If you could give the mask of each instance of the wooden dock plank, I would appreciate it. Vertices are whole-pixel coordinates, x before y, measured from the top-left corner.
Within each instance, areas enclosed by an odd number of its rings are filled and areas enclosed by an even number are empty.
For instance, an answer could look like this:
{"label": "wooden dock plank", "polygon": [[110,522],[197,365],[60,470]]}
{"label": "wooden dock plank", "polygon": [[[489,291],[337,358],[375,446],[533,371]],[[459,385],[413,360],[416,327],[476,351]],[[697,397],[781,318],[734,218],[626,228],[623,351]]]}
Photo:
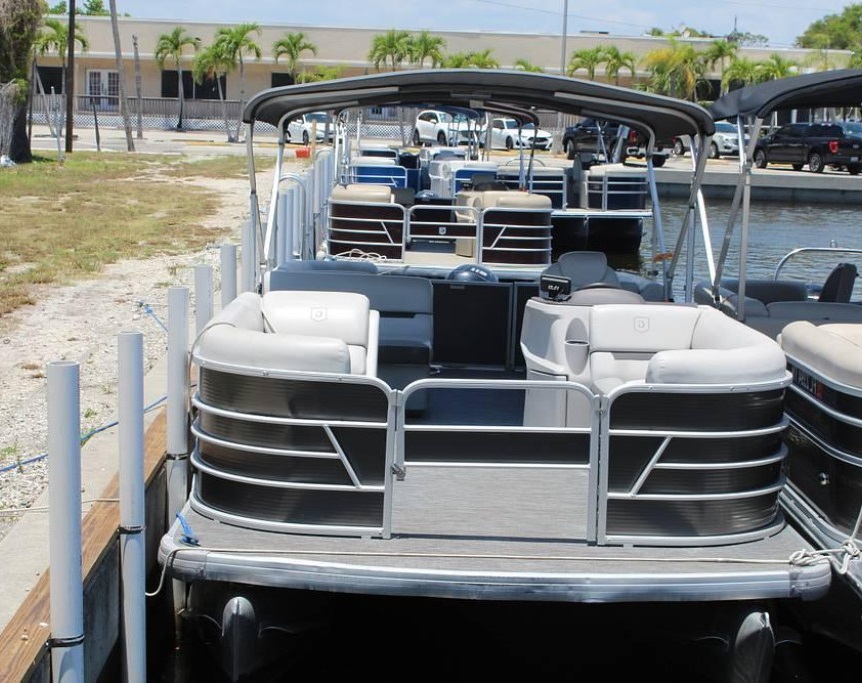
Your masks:
{"label": "wooden dock plank", "polygon": [[[50,588],[49,569],[45,569],[16,613],[0,635],[0,681],[26,681],[32,675],[42,656],[48,656],[47,642],[50,636]],[[95,502],[82,520],[82,562],[84,582],[86,587],[94,568],[101,562],[113,543],[117,542],[119,519],[119,505],[115,502]],[[166,413],[163,408],[146,431],[144,471],[146,485],[150,486],[163,465],[166,448]],[[119,477],[117,473],[100,497],[104,499],[117,499],[119,495]]]}

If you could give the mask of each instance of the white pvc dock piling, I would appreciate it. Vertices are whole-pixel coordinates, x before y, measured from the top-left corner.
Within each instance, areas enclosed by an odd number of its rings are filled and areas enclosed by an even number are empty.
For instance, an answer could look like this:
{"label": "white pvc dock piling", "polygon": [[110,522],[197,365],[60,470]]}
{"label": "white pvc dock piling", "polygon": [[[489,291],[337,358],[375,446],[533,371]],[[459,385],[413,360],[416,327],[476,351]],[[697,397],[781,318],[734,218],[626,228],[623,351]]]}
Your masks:
{"label": "white pvc dock piling", "polygon": [[122,653],[124,680],[133,683],[146,683],[146,600],[145,533],[144,438],[144,397],[143,337],[141,333],[125,332],[118,335],[119,377],[118,394],[119,419],[120,546],[122,600],[123,648]]}
{"label": "white pvc dock piling", "polygon": [[[168,294],[167,408],[166,461],[167,493],[167,514],[168,524],[172,523],[185,502],[188,492],[188,461],[189,369],[188,364],[189,346],[188,341],[189,319],[189,290],[185,287],[172,287]],[[173,587],[175,615],[182,608],[185,596],[185,588],[183,582],[173,581]]]}
{"label": "white pvc dock piling", "polygon": [[196,333],[200,333],[204,327],[213,316],[213,270],[211,266],[207,265],[197,265],[195,268],[195,311]]}
{"label": "white pvc dock piling", "polygon": [[52,682],[57,683],[77,683],[84,680],[84,641],[82,551],[80,391],[79,364],[71,361],[58,361],[47,364],[48,395],[47,400],[49,492],[50,592]]}
{"label": "white pvc dock piling", "polygon": [[188,340],[189,318],[189,290],[184,287],[172,287],[169,292],[168,303],[167,414],[167,442],[168,514],[171,520],[180,509],[187,496],[188,417]]}
{"label": "white pvc dock piling", "polygon": [[220,254],[221,292],[221,306],[224,307],[236,298],[237,292],[237,250],[236,245],[230,244],[222,244]]}

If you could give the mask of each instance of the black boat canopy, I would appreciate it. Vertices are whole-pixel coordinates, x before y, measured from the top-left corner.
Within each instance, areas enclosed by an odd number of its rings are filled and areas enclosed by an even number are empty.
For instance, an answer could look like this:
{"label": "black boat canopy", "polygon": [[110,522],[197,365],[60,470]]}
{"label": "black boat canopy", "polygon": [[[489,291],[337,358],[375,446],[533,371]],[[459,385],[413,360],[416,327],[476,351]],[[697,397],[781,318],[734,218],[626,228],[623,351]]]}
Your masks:
{"label": "black boat canopy", "polygon": [[268,89],[256,95],[248,102],[243,113],[244,122],[264,121],[277,127],[281,121],[301,113],[317,110],[338,111],[349,108],[390,105],[455,105],[482,111],[492,111],[506,104],[527,109],[532,108],[616,120],[635,128],[653,132],[657,138],[666,139],[683,135],[711,135],[714,131],[714,122],[708,111],[696,103],[607,84],[558,76],[510,70],[432,69],[377,74]]}
{"label": "black boat canopy", "polygon": [[769,81],[731,91],[719,98],[710,106],[709,111],[716,120],[740,116],[756,116],[762,119],[775,111],[803,108],[844,107],[859,106],[862,101],[862,69],[846,69],[807,74]]}

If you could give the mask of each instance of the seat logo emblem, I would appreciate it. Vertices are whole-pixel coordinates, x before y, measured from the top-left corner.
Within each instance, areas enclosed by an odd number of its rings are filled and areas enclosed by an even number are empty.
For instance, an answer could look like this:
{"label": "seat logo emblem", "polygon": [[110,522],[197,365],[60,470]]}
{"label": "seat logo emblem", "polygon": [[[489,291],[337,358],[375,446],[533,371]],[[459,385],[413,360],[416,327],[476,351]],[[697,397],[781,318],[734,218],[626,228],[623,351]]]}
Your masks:
{"label": "seat logo emblem", "polygon": [[650,319],[647,317],[634,317],[634,328],[635,332],[642,333],[648,332],[650,329]]}
{"label": "seat logo emblem", "polygon": [[311,309],[311,319],[314,321],[321,321],[326,320],[327,316],[327,309],[320,307],[316,307]]}

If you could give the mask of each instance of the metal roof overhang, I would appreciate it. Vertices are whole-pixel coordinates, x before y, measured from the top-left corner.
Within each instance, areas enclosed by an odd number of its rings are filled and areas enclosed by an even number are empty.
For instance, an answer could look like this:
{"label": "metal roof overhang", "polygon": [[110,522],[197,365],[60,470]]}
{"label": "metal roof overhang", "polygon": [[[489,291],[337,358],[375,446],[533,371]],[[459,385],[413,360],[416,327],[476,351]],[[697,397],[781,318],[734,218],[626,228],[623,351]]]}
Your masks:
{"label": "metal roof overhang", "polygon": [[505,106],[542,110],[617,120],[636,128],[652,131],[656,137],[664,139],[684,135],[711,135],[714,131],[714,122],[708,111],[695,103],[607,84],[558,76],[517,71],[466,69],[433,69],[386,73],[274,88],[260,92],[249,101],[243,112],[243,122],[263,121],[278,127],[280,121],[306,111],[319,110],[339,111],[347,108],[390,105],[453,105],[479,110],[498,111]]}
{"label": "metal roof overhang", "polygon": [[714,118],[718,120],[740,116],[755,116],[762,119],[775,111],[805,108],[841,107],[859,106],[862,101],[862,69],[844,69],[802,75],[779,79],[741,88],[727,93],[714,102],[709,109]]}

